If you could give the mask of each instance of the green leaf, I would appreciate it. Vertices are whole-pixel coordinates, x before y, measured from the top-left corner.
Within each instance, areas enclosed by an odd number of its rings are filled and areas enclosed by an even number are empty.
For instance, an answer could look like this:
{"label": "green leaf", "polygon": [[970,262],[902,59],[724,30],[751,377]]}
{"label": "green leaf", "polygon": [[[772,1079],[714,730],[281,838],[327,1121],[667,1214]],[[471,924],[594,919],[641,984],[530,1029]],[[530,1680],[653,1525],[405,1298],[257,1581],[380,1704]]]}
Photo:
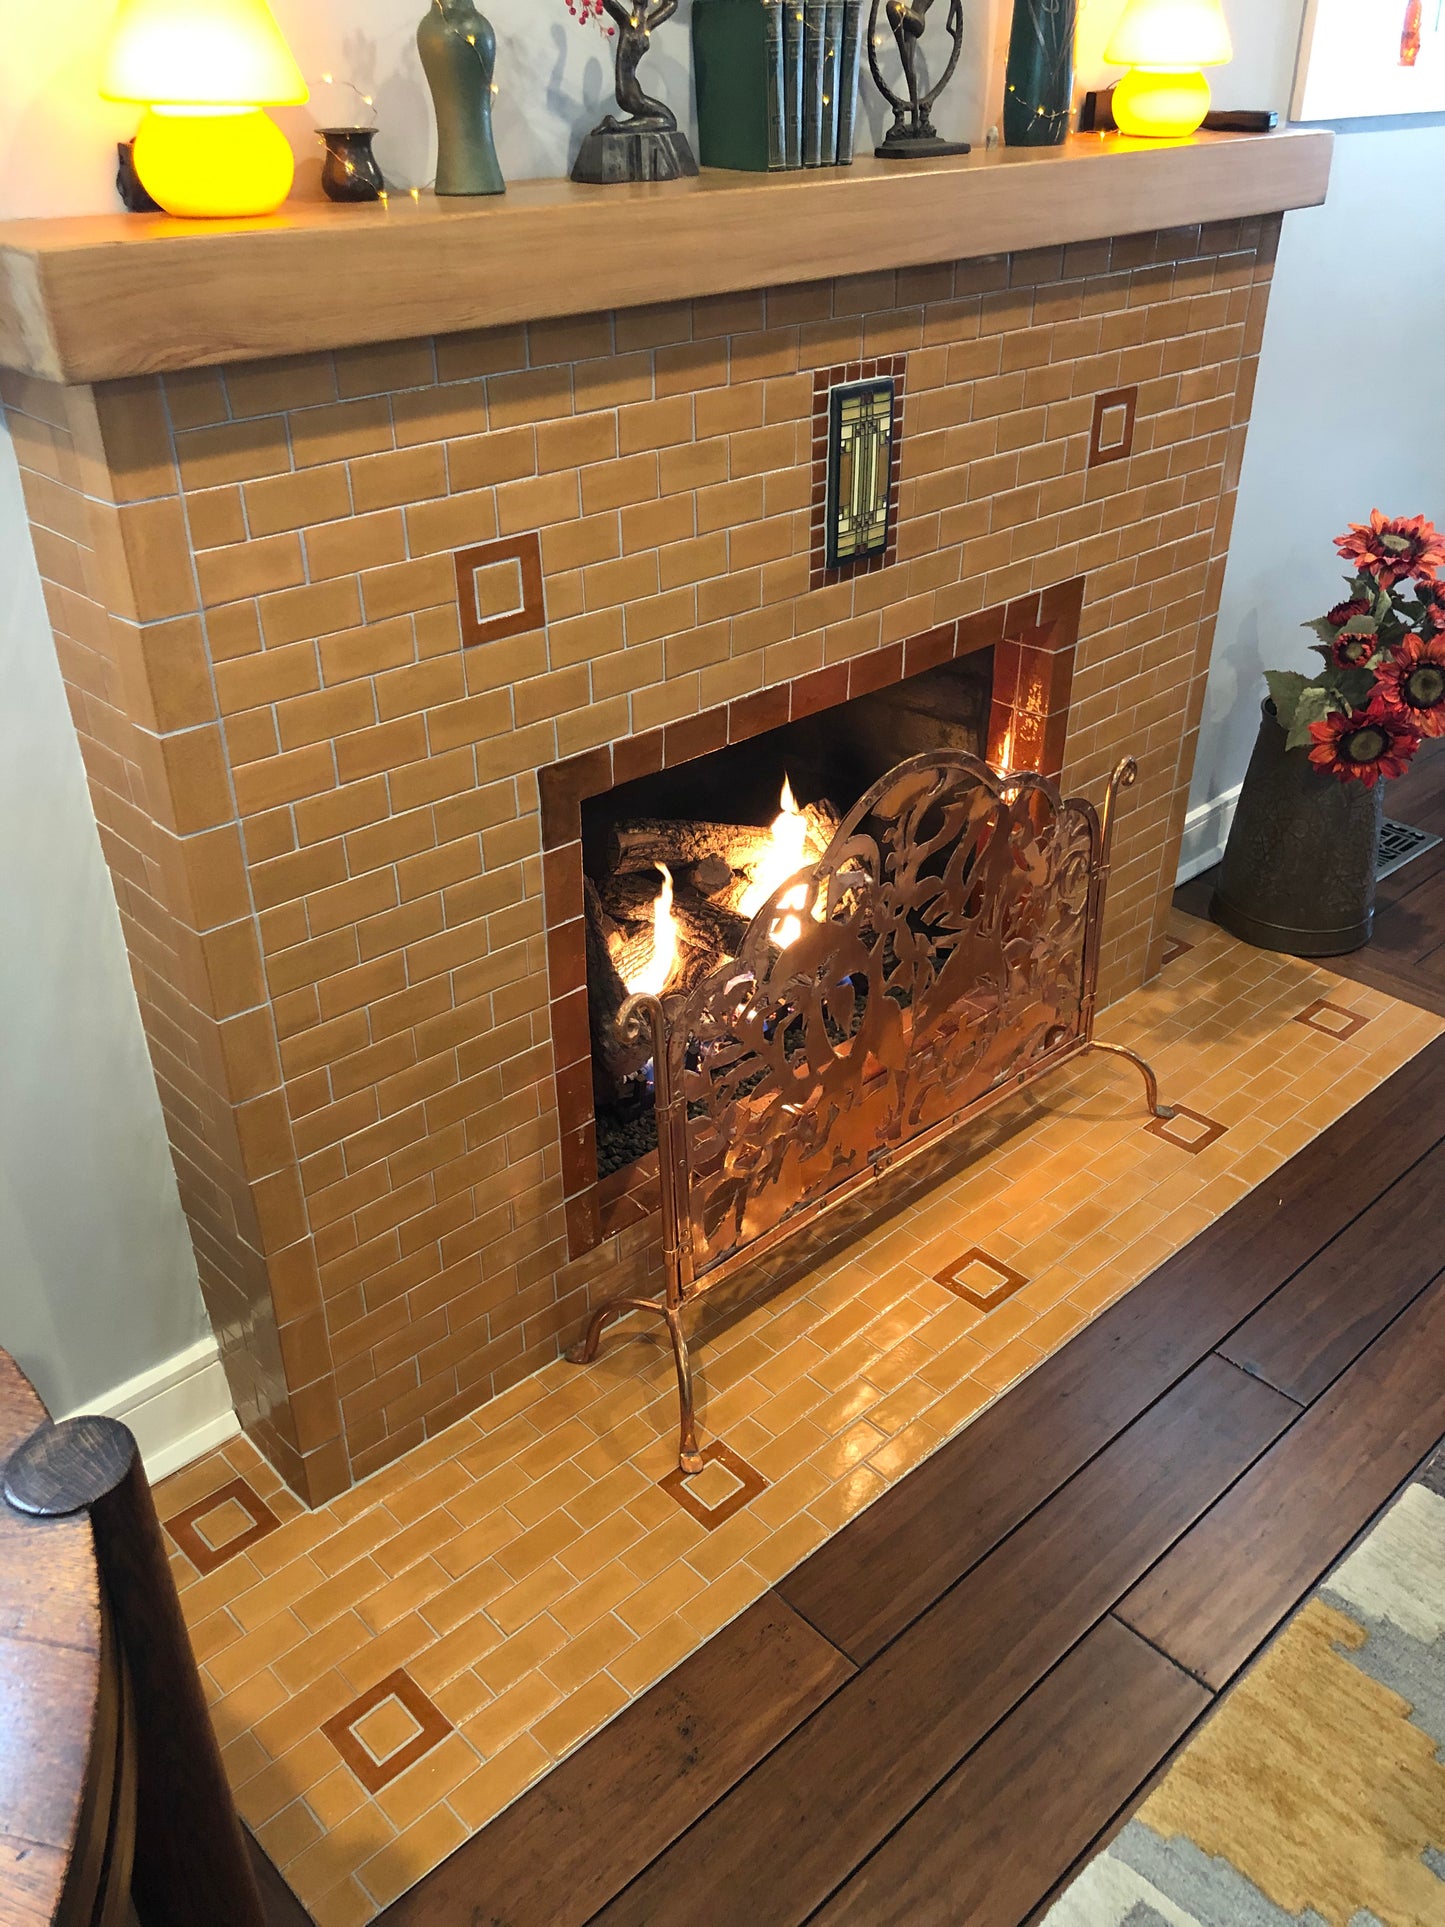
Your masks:
{"label": "green leaf", "polygon": [[1338,670],[1333,680],[1340,699],[1340,706],[1351,710],[1363,707],[1368,703],[1374,691],[1376,678],[1373,670],[1366,666]]}
{"label": "green leaf", "polygon": [[1307,687],[1307,678],[1299,672],[1266,670],[1265,676],[1278,718],[1287,731],[1293,728],[1298,705]]}
{"label": "green leaf", "polygon": [[1365,634],[1374,634],[1378,632],[1378,623],[1375,617],[1362,615],[1351,618],[1344,626],[1343,633],[1352,635]]}
{"label": "green leaf", "polygon": [[1304,747],[1312,744],[1310,725],[1326,716],[1334,705],[1329,691],[1321,686],[1313,684],[1302,691],[1295,711],[1294,722],[1287,735],[1286,749]]}
{"label": "green leaf", "polygon": [[1318,636],[1322,644],[1329,646],[1338,632],[1336,627],[1326,616],[1300,625],[1310,630]]}

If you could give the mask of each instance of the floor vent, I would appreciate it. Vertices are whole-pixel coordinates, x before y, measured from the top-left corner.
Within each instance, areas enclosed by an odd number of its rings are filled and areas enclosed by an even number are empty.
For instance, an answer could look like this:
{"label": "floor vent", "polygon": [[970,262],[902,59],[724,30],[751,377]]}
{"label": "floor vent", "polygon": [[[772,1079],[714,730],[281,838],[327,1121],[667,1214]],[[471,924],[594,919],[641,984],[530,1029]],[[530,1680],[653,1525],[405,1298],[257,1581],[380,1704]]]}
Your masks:
{"label": "floor vent", "polygon": [[1441,843],[1442,839],[1439,835],[1387,818],[1382,823],[1376,870],[1377,880],[1386,878],[1412,860]]}

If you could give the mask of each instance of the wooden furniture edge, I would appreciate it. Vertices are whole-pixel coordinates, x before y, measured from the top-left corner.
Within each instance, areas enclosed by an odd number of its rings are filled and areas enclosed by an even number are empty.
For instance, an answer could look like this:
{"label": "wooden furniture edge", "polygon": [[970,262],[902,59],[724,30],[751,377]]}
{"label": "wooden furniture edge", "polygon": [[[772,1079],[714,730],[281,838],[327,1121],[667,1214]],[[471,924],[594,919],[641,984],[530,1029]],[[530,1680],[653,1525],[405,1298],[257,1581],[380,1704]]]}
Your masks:
{"label": "wooden furniture edge", "polygon": [[555,180],[520,182],[496,200],[443,203],[428,195],[360,209],[301,203],[258,221],[211,223],[122,214],[0,224],[0,365],[45,380],[80,383],[673,301],[1204,224],[1319,204],[1327,193],[1333,138],[1329,130],[1295,129],[1262,136],[1201,135],[1177,144],[1078,135],[1059,149],[996,150],[959,159],[902,165],[863,159],[846,170],[752,175],[706,171],[694,181],[599,188]]}
{"label": "wooden furniture edge", "polygon": [[[100,1587],[89,1522],[84,1516],[66,1521],[52,1534],[12,1512],[0,1498],[0,1646],[12,1659],[28,1653],[35,1659],[23,1686],[42,1700],[63,1664],[74,1672],[74,1699],[87,1707],[84,1732],[55,1730],[55,1744],[43,1754],[11,1759],[9,1730],[0,1725],[0,1757],[5,1761],[5,1776],[29,1783],[31,1807],[45,1810],[46,1825],[12,1828],[10,1813],[0,1814],[0,1862],[23,1867],[24,1877],[12,1884],[0,1877],[0,1916],[9,1927],[42,1927],[53,1920],[67,1896],[98,1768],[96,1745],[105,1709]],[[0,1475],[19,1446],[47,1421],[47,1408],[11,1355],[0,1350]],[[32,1722],[32,1732],[55,1728],[55,1708],[47,1704]]]}

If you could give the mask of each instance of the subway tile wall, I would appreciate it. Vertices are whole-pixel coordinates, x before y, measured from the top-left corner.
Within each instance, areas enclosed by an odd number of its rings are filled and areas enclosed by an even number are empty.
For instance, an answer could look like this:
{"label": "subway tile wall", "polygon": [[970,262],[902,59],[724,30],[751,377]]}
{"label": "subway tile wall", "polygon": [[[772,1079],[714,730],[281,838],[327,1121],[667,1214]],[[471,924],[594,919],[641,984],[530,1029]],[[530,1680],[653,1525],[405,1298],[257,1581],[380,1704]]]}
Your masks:
{"label": "subway tile wall", "polygon": [[[205,1292],[244,1425],[284,1477],[311,1504],[333,1495],[555,1357],[592,1299],[655,1270],[655,1232],[639,1223],[568,1261],[548,1005],[537,771],[1086,577],[1063,771],[1065,788],[1097,795],[1119,754],[1137,753],[1144,777],[1120,823],[1104,957],[1104,995],[1120,996],[1158,965],[1279,222],[1254,220],[682,304],[72,389],[1,377],[58,649],[121,913]],[[894,355],[907,365],[896,562],[810,588],[814,371]],[[456,550],[539,538],[545,624],[463,646]],[[1096,396],[1137,390],[1131,453],[1090,467]]]}

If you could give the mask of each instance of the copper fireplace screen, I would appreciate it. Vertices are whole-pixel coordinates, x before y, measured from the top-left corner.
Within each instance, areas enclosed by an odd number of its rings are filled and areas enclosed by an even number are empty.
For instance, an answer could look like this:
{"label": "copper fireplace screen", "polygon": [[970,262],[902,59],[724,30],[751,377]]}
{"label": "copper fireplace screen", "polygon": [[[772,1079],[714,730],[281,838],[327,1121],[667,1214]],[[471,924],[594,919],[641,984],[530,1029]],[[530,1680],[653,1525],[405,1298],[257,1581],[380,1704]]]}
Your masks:
{"label": "copper fireplace screen", "polygon": [[573,1359],[590,1363],[607,1322],[632,1309],[660,1313],[672,1339],[681,1407],[679,1463],[685,1474],[700,1470],[684,1312],[698,1297],[884,1175],[918,1157],[986,1108],[1089,1048],[1128,1057],[1143,1073],[1150,1110],[1164,1118],[1153,1073],[1140,1057],[1093,1039],[1100,931],[1118,796],[1138,779],[1133,758],[1113,771],[1102,812],[1035,773],[1004,775],[963,751],[936,750],[901,763],[860,798],[817,863],[782,885],[752,919],[739,949],[683,997],[632,996],[617,1021],[631,1041],[651,1038],[658,1132],[665,1290],[661,1299],[620,1296],[599,1306]]}

